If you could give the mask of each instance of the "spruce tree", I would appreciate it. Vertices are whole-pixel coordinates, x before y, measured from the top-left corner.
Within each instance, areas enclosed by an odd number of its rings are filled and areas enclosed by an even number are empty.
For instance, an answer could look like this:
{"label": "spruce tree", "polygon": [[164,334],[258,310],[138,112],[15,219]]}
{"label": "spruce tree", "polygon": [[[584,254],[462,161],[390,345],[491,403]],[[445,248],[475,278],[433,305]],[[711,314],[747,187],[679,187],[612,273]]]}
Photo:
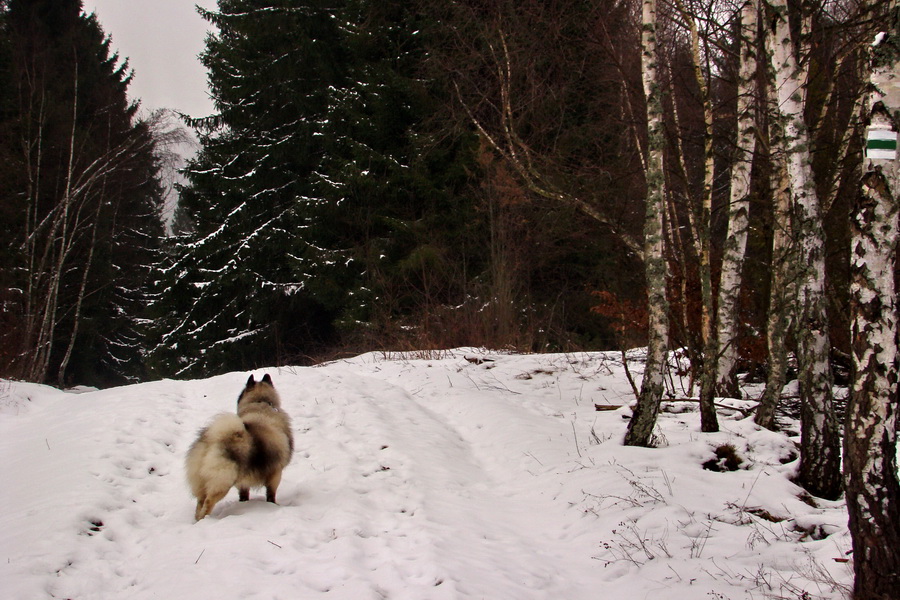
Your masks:
{"label": "spruce tree", "polygon": [[337,294],[341,286],[316,272],[318,267],[340,258],[317,243],[315,216],[325,202],[318,188],[328,180],[322,171],[324,132],[333,90],[344,86],[340,33],[332,10],[288,2],[221,1],[218,11],[200,11],[218,29],[218,34],[209,37],[202,60],[207,69],[216,115],[193,123],[200,134],[202,149],[186,168],[188,184],[181,192],[180,209],[194,229],[176,244],[173,261],[164,273],[161,311],[172,316],[163,322],[163,335],[151,358],[157,370],[178,374],[251,367],[279,353],[300,351],[295,341],[327,336],[334,303],[326,291],[330,288]]}
{"label": "spruce tree", "polygon": [[441,199],[420,158],[412,128],[424,112],[422,88],[414,77],[422,52],[414,38],[415,18],[405,3],[221,0],[217,11],[200,11],[218,29],[203,55],[217,112],[212,117],[190,121],[199,131],[202,150],[188,166],[178,214],[189,231],[173,242],[170,263],[160,281],[160,338],[150,357],[156,371],[183,375],[303,360],[341,335],[367,328],[375,317],[398,264],[428,237],[413,230],[433,216]]}

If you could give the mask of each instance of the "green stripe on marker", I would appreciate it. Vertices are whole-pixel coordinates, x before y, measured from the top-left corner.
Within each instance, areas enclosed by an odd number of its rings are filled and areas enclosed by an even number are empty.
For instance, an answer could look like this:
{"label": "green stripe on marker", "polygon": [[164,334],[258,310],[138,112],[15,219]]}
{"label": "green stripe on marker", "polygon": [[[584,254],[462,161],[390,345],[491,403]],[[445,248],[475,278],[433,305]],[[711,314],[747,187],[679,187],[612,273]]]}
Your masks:
{"label": "green stripe on marker", "polygon": [[895,140],[870,139],[868,141],[867,148],[872,149],[881,149],[896,150],[897,145],[897,141]]}

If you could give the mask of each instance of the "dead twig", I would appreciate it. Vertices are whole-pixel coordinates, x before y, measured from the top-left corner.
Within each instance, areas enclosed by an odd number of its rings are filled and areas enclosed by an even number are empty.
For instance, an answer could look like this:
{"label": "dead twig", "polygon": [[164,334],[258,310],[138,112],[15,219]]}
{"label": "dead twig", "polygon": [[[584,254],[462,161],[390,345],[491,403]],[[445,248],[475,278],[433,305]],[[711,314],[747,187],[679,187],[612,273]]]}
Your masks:
{"label": "dead twig", "polygon": [[[714,403],[714,407],[734,411],[741,413],[745,417],[746,417],[753,413],[758,407],[754,406],[746,408],[742,408],[719,403]],[[669,398],[662,400],[665,402],[684,402],[699,403],[700,399],[690,398]]]}

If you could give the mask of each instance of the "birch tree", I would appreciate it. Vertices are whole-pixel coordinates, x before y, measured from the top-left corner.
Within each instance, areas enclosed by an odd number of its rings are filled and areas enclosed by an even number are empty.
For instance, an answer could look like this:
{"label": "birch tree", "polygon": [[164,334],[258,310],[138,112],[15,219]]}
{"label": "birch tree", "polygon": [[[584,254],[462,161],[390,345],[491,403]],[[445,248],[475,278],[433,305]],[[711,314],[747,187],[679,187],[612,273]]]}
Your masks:
{"label": "birch tree", "polygon": [[[795,300],[795,283],[792,270],[796,260],[792,243],[793,236],[790,215],[790,184],[785,163],[780,153],[773,154],[773,179],[771,187],[773,199],[773,232],[769,308],[766,317],[766,339],[768,351],[768,375],[765,389],[758,405],[754,420],[760,426],[774,430],[776,426],[775,414],[786,380],[788,356],[787,340],[794,321],[792,310]],[[771,120],[768,137],[770,148],[780,148],[784,145],[778,142],[781,135],[777,120]]]}
{"label": "birch tree", "polygon": [[[689,200],[687,235],[681,235],[673,222],[669,229],[673,240],[690,238],[697,261],[696,284],[700,291],[700,322],[699,333],[701,356],[692,356],[693,367],[699,372],[701,428],[704,432],[719,431],[714,400],[723,379],[733,380],[736,359],[737,311],[748,231],[750,176],[756,141],[756,86],[757,2],[747,2],[734,7],[722,2],[686,3],[679,0],[676,4],[678,12],[673,24],[688,35],[693,85],[697,114],[702,110],[702,127],[699,116],[695,116],[695,136],[703,141],[703,157],[695,157],[693,162],[701,166],[689,170],[686,146],[692,136],[684,128],[680,105],[689,103],[683,92],[672,104],[674,120],[673,147],[669,151]],[[721,96],[714,96],[714,88],[719,87],[725,54],[721,48],[732,44],[738,54],[736,139],[727,141],[734,144],[734,153],[724,161],[717,161],[714,149],[717,141],[715,129]],[[713,187],[721,162],[732,165],[730,196],[727,200],[728,227],[724,241],[718,301],[714,294],[713,249],[719,242],[713,234]],[[731,28],[724,28],[719,22],[727,14]],[[672,206],[670,222],[676,220],[678,211]],[[685,289],[690,270],[686,268],[683,275]],[[681,242],[672,246],[680,249]],[[687,255],[680,262],[687,263]],[[690,318],[684,314],[685,324]]]}
{"label": "birch tree", "polygon": [[866,154],[858,203],[852,216],[851,281],[853,379],[846,419],[844,443],[844,470],[855,576],[853,600],[879,600],[900,597],[900,485],[897,468],[898,386],[898,312],[895,283],[900,195],[900,161],[897,157],[896,146],[900,123],[900,10],[893,0],[887,22],[890,29],[878,34],[872,49],[872,69],[864,106],[867,127]]}
{"label": "birch tree", "polygon": [[[688,344],[694,372],[700,383],[701,431],[718,432],[718,422],[714,401],[719,385],[719,371],[734,379],[736,323],[742,271],[748,231],[750,176],[757,134],[755,125],[756,85],[757,1],[734,6],[720,2],[685,2],[677,0],[671,22],[673,28],[669,43],[674,46],[676,54],[689,57],[691,77],[678,77],[678,65],[670,66],[666,86],[672,86],[668,133],[670,145],[666,152],[671,161],[672,188],[668,193],[669,219],[668,234],[675,263],[680,264],[682,323],[689,339]],[[721,90],[730,87],[723,80],[727,53],[722,50],[728,46],[734,48],[739,57],[737,71],[738,120],[736,138],[727,140],[735,149],[732,156],[717,161],[716,150],[725,140],[716,130],[718,122],[726,118]],[[715,281],[713,264],[714,248],[721,242],[714,233],[714,182],[721,178],[722,164],[732,168],[731,197],[724,200],[728,211],[728,229],[724,241],[721,281]],[[699,326],[694,333],[688,295],[692,286],[699,290]],[[676,197],[686,197],[687,208],[677,206]],[[718,301],[714,293],[716,283],[720,283]],[[696,258],[696,269],[686,266]],[[720,356],[726,358],[726,364],[719,365]]]}
{"label": "birch tree", "polygon": [[[700,400],[701,428],[702,432],[715,432],[719,429],[714,402],[718,348],[718,340],[715,333],[716,319],[712,288],[712,205],[715,158],[713,150],[714,113],[710,85],[713,76],[710,66],[708,38],[706,47],[701,48],[701,37],[698,25],[698,16],[694,7],[688,7],[682,0],[677,0],[676,5],[681,18],[689,34],[690,51],[692,72],[702,110],[702,134],[703,146],[702,165],[697,176],[703,185],[687,185],[691,199],[693,216],[689,218],[699,264],[698,273],[701,301],[700,335],[702,342],[702,356]],[[679,138],[676,153],[684,179],[689,180],[683,146]],[[680,121],[677,102],[674,102],[676,126]],[[716,10],[714,3],[709,12]],[[675,134],[680,138],[681,132]]]}
{"label": "birch tree", "polygon": [[642,80],[646,103],[648,138],[644,162],[646,186],[646,209],[643,248],[649,317],[647,358],[639,397],[624,440],[626,445],[647,446],[652,445],[652,436],[664,388],[664,371],[667,359],[668,343],[668,303],[666,299],[667,262],[664,251],[665,179],[663,160],[665,141],[663,128],[662,91],[658,81],[657,12],[656,0],[643,0],[642,7],[641,52]]}
{"label": "birch tree", "polygon": [[747,244],[749,224],[751,169],[759,132],[756,124],[757,88],[757,39],[759,4],[757,0],[747,0],[743,5],[739,14],[738,41],[740,60],[738,79],[737,134],[734,162],[732,169],[727,228],[721,269],[716,330],[718,359],[716,378],[716,392],[720,395],[734,396],[737,392],[735,369],[737,360],[738,304],[742,281],[742,273]]}
{"label": "birch tree", "polygon": [[785,119],[773,118],[779,111],[774,72],[767,56],[765,85],[760,102],[769,116],[767,120],[766,143],[773,171],[769,188],[772,198],[772,220],[773,224],[770,286],[766,319],[766,339],[768,355],[768,374],[765,388],[757,408],[754,420],[758,425],[774,430],[776,426],[775,415],[787,377],[788,353],[788,339],[796,320],[793,311],[796,304],[796,251],[791,216],[791,185],[786,158]]}
{"label": "birch tree", "polygon": [[825,293],[825,254],[822,209],[816,189],[812,170],[811,149],[812,139],[804,118],[808,85],[809,34],[811,15],[807,12],[801,16],[801,24],[795,40],[789,21],[787,0],[774,0],[769,4],[772,11],[771,29],[767,37],[769,56],[778,103],[775,118],[779,119],[784,132],[784,154],[790,186],[798,269],[797,348],[801,402],[801,460],[798,481],[814,495],[833,499],[841,495],[839,435],[833,407],[832,376],[829,359],[830,345]]}
{"label": "birch tree", "polygon": [[[787,8],[768,9],[766,23],[776,24],[765,31],[769,52],[763,102],[768,116],[768,135],[762,137],[771,162],[770,190],[773,204],[773,233],[770,288],[766,326],[768,379],[754,420],[766,428],[776,428],[775,414],[786,380],[790,341],[810,339],[802,314],[810,305],[801,301],[801,292],[806,294],[811,274],[820,279],[824,273],[824,261],[809,263],[809,236],[822,239],[820,248],[824,248],[826,226],[834,232],[836,223],[825,222],[840,189],[855,167],[852,141],[857,130],[861,89],[858,81],[860,64],[859,39],[871,22],[866,15],[865,5],[836,3],[827,5],[790,5],[799,26],[792,32],[790,59],[796,62],[801,84],[800,92],[790,97],[796,102],[787,112],[801,107],[806,123],[800,121],[803,142],[789,129],[799,120],[783,118],[783,94],[797,83],[790,81],[791,68],[774,69],[772,47],[778,21]],[[827,153],[827,162],[820,160],[813,185],[811,168],[801,173],[809,191],[816,195],[819,217],[812,227],[800,228],[801,223],[810,223],[808,210],[797,211],[795,190],[797,169],[791,167],[792,151],[800,147],[806,166],[819,153]],[[836,273],[832,278],[832,290],[841,286],[841,275]],[[818,76],[812,81],[809,71],[811,64],[817,64]],[[824,350],[828,348],[827,335],[817,334]],[[816,23],[817,30],[813,33],[811,23]],[[816,86],[812,93],[806,88]],[[815,49],[810,41],[817,40]]]}

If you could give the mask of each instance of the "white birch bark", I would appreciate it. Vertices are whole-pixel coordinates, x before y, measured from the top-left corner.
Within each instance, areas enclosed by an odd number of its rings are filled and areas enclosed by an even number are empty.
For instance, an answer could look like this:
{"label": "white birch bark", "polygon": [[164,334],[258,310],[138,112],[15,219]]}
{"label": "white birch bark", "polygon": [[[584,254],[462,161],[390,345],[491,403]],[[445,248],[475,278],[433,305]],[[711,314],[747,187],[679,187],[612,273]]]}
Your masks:
{"label": "white birch bark", "polygon": [[718,350],[719,354],[716,387],[719,395],[732,396],[738,394],[735,376],[735,367],[738,355],[735,341],[738,327],[738,305],[749,227],[751,168],[757,140],[755,109],[757,100],[756,85],[757,58],[756,53],[759,0],[746,0],[740,15],[740,63],[738,89],[738,119],[735,162],[732,171],[728,222],[721,269],[717,321]]}
{"label": "white birch bark", "polygon": [[625,445],[650,446],[653,433],[664,388],[664,376],[668,346],[668,305],[665,294],[666,288],[667,265],[664,250],[665,179],[663,168],[664,135],[663,131],[661,93],[657,74],[658,60],[656,35],[657,29],[656,0],[642,0],[642,77],[647,106],[648,140],[647,162],[644,166],[647,189],[646,210],[644,229],[644,254],[649,316],[647,360],[637,404],[625,437]]}
{"label": "white birch bark", "polygon": [[812,494],[828,498],[837,498],[841,493],[839,436],[833,408],[832,379],[829,360],[830,344],[825,297],[825,252],[821,208],[813,177],[811,158],[811,139],[804,120],[807,82],[805,37],[809,26],[801,26],[799,43],[792,39],[787,0],[773,0],[770,5],[774,12],[771,35],[770,59],[775,78],[778,113],[775,117],[781,119],[785,136],[785,152],[791,189],[792,207],[798,251],[798,304],[797,350],[801,404],[801,457],[798,481]]}
{"label": "white birch bark", "polygon": [[72,209],[75,144],[78,110],[78,65],[76,60],[74,66],[74,81],[71,116],[72,120],[68,152],[68,160],[61,208],[57,208],[57,215],[54,220],[54,225],[48,237],[48,247],[57,250],[56,263],[51,268],[46,296],[40,308],[43,313],[34,346],[34,352],[27,380],[41,382],[46,379],[59,318],[57,313],[61,281],[64,274],[71,247],[70,230],[70,213]]}
{"label": "white birch bark", "polygon": [[[852,220],[851,263],[852,353],[855,367],[845,425],[844,466],[850,527],[853,541],[855,578],[854,597],[860,600],[894,597],[900,590],[900,484],[897,471],[898,383],[900,364],[898,357],[898,309],[894,277],[897,259],[898,217],[900,210],[900,163],[895,151],[892,159],[889,151],[871,152],[864,162],[861,193]],[[886,54],[876,58],[877,67],[871,71],[870,91],[863,106],[869,121],[868,132],[883,134],[900,133],[900,42],[900,15],[893,3],[894,39],[877,50]],[[884,45],[885,32],[877,39]]]}
{"label": "white birch bark", "polygon": [[[796,261],[791,243],[793,236],[790,219],[790,188],[786,166],[780,153],[773,155],[773,179],[774,227],[772,247],[771,276],[766,331],[769,370],[764,393],[760,400],[754,420],[758,425],[774,430],[776,426],[775,414],[786,380],[787,358],[787,337],[793,326],[793,316],[790,311],[796,300],[796,282],[791,270]],[[770,128],[770,144],[774,147],[781,134],[776,129]]]}
{"label": "white birch bark", "polygon": [[[715,330],[716,319],[712,283],[711,246],[712,191],[714,179],[715,159],[713,148],[714,115],[700,42],[700,37],[696,18],[681,0],[675,0],[681,15],[689,30],[691,43],[691,52],[694,75],[703,107],[704,121],[704,150],[703,185],[701,196],[696,202],[697,215],[693,220],[697,254],[699,259],[699,280],[701,291],[701,320],[702,366],[700,376],[700,397],[701,431],[706,432],[718,432],[719,428],[714,400],[717,374],[718,341]],[[684,155],[679,146],[679,156],[683,166]]]}

